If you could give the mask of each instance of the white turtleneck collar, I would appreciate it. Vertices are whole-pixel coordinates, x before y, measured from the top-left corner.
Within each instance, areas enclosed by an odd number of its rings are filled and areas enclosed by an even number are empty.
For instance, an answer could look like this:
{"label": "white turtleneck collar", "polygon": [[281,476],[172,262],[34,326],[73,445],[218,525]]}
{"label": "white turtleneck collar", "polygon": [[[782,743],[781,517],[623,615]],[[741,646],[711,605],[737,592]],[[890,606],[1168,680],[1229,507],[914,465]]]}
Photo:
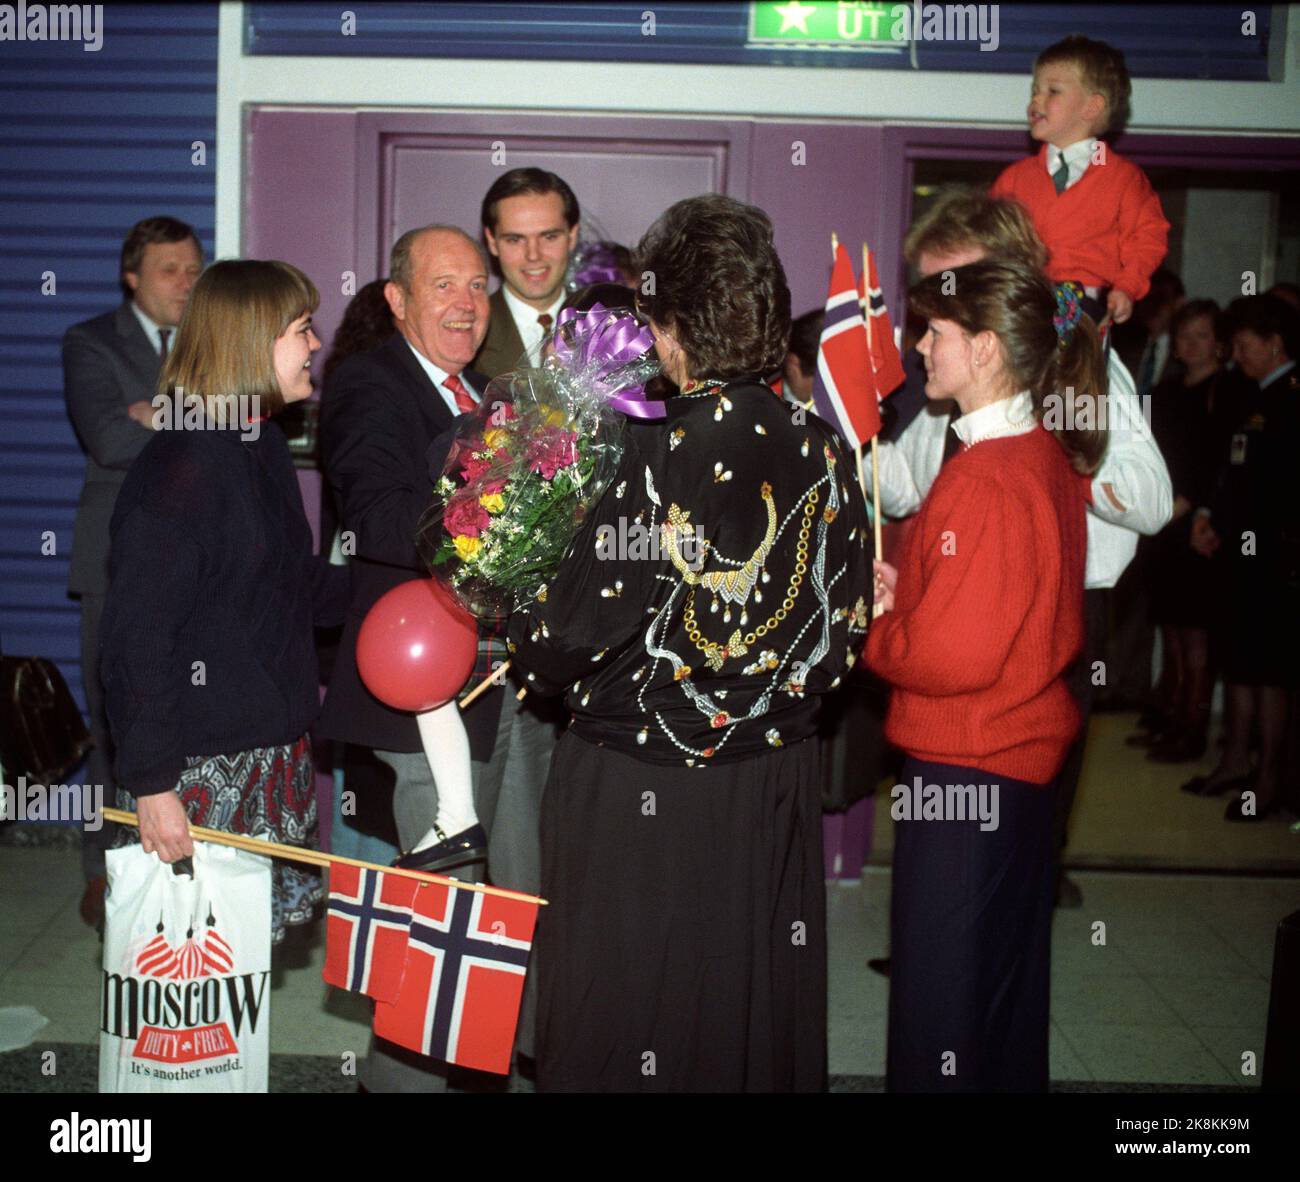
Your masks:
{"label": "white turtleneck collar", "polygon": [[951,428],[967,448],[986,440],[1023,434],[1032,430],[1039,424],[1033,413],[1033,402],[1029,391],[1024,391],[981,407],[956,419]]}

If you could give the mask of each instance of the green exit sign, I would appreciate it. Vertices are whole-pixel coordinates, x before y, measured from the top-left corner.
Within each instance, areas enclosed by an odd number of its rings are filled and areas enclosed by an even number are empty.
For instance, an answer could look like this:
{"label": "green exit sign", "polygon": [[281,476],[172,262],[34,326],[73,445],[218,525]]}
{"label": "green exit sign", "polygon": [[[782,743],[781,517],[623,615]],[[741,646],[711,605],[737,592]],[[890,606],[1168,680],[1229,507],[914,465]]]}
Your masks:
{"label": "green exit sign", "polygon": [[787,47],[848,48],[877,49],[886,47],[902,51],[903,46],[893,32],[898,24],[897,9],[907,6],[894,3],[851,2],[847,0],[785,0],[774,2],[750,2],[748,44]]}

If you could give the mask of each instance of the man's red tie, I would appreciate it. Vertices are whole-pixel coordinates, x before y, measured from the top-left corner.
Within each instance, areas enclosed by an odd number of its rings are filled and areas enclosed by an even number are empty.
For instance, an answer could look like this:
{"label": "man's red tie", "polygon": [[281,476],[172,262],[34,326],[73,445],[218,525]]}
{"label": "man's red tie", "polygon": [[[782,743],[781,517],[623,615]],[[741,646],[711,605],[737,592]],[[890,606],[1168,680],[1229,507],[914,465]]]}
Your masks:
{"label": "man's red tie", "polygon": [[548,313],[543,313],[538,315],[538,322],[544,332],[549,332],[553,323],[553,317]]}
{"label": "man's red tie", "polygon": [[453,395],[457,409],[461,412],[473,412],[477,407],[477,402],[457,375],[449,375],[442,383],[445,389],[449,390]]}

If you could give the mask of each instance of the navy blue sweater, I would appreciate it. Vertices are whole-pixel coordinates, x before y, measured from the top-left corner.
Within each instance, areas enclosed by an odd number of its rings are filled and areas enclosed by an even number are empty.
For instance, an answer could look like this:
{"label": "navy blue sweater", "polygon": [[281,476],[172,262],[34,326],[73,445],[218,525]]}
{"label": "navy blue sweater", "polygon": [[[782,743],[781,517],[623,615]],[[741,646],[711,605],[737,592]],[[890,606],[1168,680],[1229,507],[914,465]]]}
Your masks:
{"label": "navy blue sweater", "polygon": [[341,622],[347,602],[347,571],[312,553],[311,537],[286,439],[277,424],[266,421],[256,440],[243,440],[237,430],[160,431],[136,459],[121,488],[111,523],[110,584],[101,627],[101,675],[114,743],[118,781],[136,797],[174,789],[187,757],[224,754],[295,742],[315,720],[319,704],[318,675],[312,628]]}

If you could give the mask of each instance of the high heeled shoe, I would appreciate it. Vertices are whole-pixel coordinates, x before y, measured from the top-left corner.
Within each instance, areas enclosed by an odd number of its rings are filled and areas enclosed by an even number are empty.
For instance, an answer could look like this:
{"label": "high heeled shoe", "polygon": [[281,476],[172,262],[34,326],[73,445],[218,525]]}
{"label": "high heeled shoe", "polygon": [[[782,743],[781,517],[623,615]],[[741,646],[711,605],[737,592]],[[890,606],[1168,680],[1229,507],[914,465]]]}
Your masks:
{"label": "high heeled shoe", "polygon": [[1214,784],[1210,776],[1197,776],[1180,786],[1180,790],[1194,795],[1206,797],[1216,797],[1232,791],[1241,791],[1250,787],[1253,782],[1254,772],[1222,780]]}

